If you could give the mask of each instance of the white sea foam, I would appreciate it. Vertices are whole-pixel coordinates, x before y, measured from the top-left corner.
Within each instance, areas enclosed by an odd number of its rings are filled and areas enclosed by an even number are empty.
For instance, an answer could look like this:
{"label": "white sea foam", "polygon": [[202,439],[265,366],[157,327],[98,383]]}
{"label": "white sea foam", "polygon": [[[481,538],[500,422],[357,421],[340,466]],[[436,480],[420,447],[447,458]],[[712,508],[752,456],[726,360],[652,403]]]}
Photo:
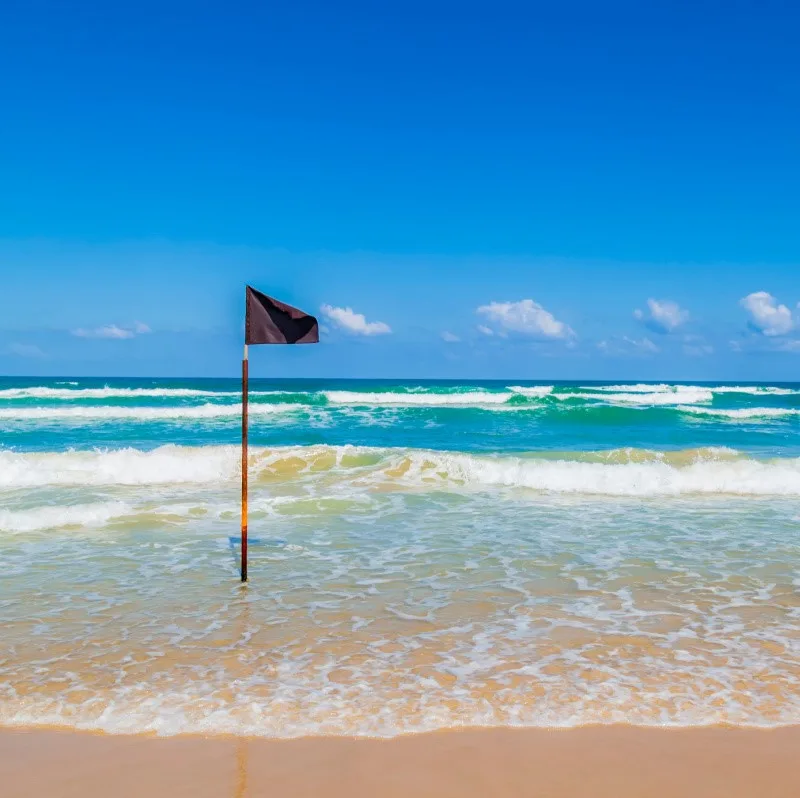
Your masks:
{"label": "white sea foam", "polygon": [[65,527],[91,527],[102,526],[115,519],[132,513],[132,507],[125,502],[115,501],[113,502],[101,502],[68,506],[49,506],[13,511],[0,509],[0,531],[27,532]]}
{"label": "white sea foam", "polygon": [[678,392],[668,391],[661,391],[647,392],[635,391],[628,393],[613,393],[607,392],[594,394],[590,393],[575,393],[553,394],[554,397],[560,400],[572,400],[577,399],[601,401],[613,404],[652,406],[661,406],[709,402],[713,400],[713,393],[707,389],[687,389]]}
{"label": "white sea foam", "polygon": [[375,405],[380,406],[471,406],[498,405],[506,403],[513,394],[504,392],[500,393],[481,391],[474,391],[442,394],[430,393],[376,392],[337,391],[326,391],[322,393],[330,403],[335,404],[363,406]]}
{"label": "white sea foam", "polygon": [[509,386],[508,390],[514,393],[520,394],[525,396],[539,398],[547,396],[553,392],[555,386],[549,385],[551,386]]}
{"label": "white sea foam", "polygon": [[[387,483],[414,488],[456,491],[494,487],[512,487],[559,494],[623,496],[671,496],[697,494],[731,494],[745,496],[800,496],[800,459],[788,458],[774,460],[732,459],[728,452],[716,457],[713,452],[684,466],[660,460],[606,463],[543,459],[532,457],[475,455],[421,450],[312,446],[252,450],[250,470],[254,480],[264,473],[280,478],[282,464],[292,465],[284,474],[287,479],[309,475],[318,480],[322,472],[342,486],[372,484],[377,490]],[[239,452],[234,446],[190,447],[166,446],[147,452],[133,449],[99,452],[34,453],[0,452],[0,488],[58,485],[101,485],[218,484],[238,478]]]}
{"label": "white sea foam", "polygon": [[800,409],[794,408],[744,408],[726,409],[702,408],[687,406],[679,406],[677,410],[697,415],[715,417],[733,420],[764,419],[794,416],[800,415]]}
{"label": "white sea foam", "polygon": [[[45,407],[0,407],[0,419],[29,420],[49,420],[70,419],[140,421],[196,420],[214,418],[236,417],[241,415],[241,404],[206,404],[195,406],[171,406],[155,407],[103,406]],[[301,410],[304,406],[292,404],[249,404],[249,412],[250,416],[262,416]]]}

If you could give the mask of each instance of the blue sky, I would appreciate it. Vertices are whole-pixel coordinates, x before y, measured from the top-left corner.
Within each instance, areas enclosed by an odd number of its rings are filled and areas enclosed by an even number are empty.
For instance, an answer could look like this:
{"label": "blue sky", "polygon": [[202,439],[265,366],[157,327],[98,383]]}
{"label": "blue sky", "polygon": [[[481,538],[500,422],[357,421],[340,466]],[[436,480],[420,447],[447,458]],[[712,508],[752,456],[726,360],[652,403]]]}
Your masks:
{"label": "blue sky", "polygon": [[0,108],[0,374],[235,375],[239,369],[244,281],[325,318],[323,347],[263,347],[254,355],[254,371],[265,376],[338,376],[692,379],[796,379],[800,373],[800,9],[778,2],[361,3],[182,3],[40,2],[6,7],[0,34]]}

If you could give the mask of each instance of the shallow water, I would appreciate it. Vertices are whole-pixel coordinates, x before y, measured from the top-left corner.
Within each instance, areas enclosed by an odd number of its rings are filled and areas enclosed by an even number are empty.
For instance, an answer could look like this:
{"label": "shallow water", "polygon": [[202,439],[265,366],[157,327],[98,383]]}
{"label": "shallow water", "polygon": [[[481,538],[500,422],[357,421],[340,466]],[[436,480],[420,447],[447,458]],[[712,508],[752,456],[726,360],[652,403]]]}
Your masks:
{"label": "shallow water", "polygon": [[800,453],[798,446],[800,386],[541,385],[255,382],[251,456],[250,583],[243,589],[237,581],[239,508],[238,397],[235,381],[168,382],[71,380],[0,382],[0,624],[0,724],[56,723],[112,731],[198,731],[290,736],[312,733],[389,734],[461,725],[573,725],[596,722],[691,725],[719,722],[765,726],[800,722]]}

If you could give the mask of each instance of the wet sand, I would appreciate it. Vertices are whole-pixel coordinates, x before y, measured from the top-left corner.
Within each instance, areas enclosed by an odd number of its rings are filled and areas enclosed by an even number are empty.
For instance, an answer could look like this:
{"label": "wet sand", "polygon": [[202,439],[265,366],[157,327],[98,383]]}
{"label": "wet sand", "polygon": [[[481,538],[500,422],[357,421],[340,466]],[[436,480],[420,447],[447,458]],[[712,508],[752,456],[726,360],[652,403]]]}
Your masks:
{"label": "wet sand", "polygon": [[155,737],[106,735],[68,731],[0,729],[0,792],[4,798],[41,796],[49,798],[140,798],[207,798],[305,797],[350,798],[473,798],[519,796],[559,798],[796,798],[800,793],[800,726],[761,731],[729,728],[659,729],[618,726],[566,730],[512,729],[450,731],[406,736],[387,740],[332,737],[285,740],[225,737]]}

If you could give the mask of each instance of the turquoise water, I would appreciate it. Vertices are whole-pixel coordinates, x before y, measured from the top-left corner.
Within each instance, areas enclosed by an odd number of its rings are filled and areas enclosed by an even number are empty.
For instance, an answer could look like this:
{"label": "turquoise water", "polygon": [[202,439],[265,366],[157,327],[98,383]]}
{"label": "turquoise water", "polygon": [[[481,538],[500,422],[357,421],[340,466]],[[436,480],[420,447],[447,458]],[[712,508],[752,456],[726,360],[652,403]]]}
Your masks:
{"label": "turquoise water", "polygon": [[[622,445],[640,448],[669,449],[726,446],[761,455],[800,455],[800,385],[626,385],[583,383],[413,383],[382,381],[271,381],[252,379],[251,384],[251,434],[254,445],[272,446],[324,444],[503,452],[613,449]],[[128,445],[146,449],[169,443],[184,445],[232,444],[238,441],[239,425],[236,408],[241,386],[237,380],[121,380],[99,379],[42,381],[0,378],[0,418],[4,446],[27,451]]]}
{"label": "turquoise water", "polygon": [[0,379],[0,624],[0,724],[55,724],[112,731],[216,732],[290,736],[313,733],[381,735],[463,725],[573,725],[593,722],[692,725],[722,722],[762,726],[800,722],[800,384],[419,383],[375,381],[251,381],[251,583],[238,584],[240,385],[234,380],[61,379]]}

